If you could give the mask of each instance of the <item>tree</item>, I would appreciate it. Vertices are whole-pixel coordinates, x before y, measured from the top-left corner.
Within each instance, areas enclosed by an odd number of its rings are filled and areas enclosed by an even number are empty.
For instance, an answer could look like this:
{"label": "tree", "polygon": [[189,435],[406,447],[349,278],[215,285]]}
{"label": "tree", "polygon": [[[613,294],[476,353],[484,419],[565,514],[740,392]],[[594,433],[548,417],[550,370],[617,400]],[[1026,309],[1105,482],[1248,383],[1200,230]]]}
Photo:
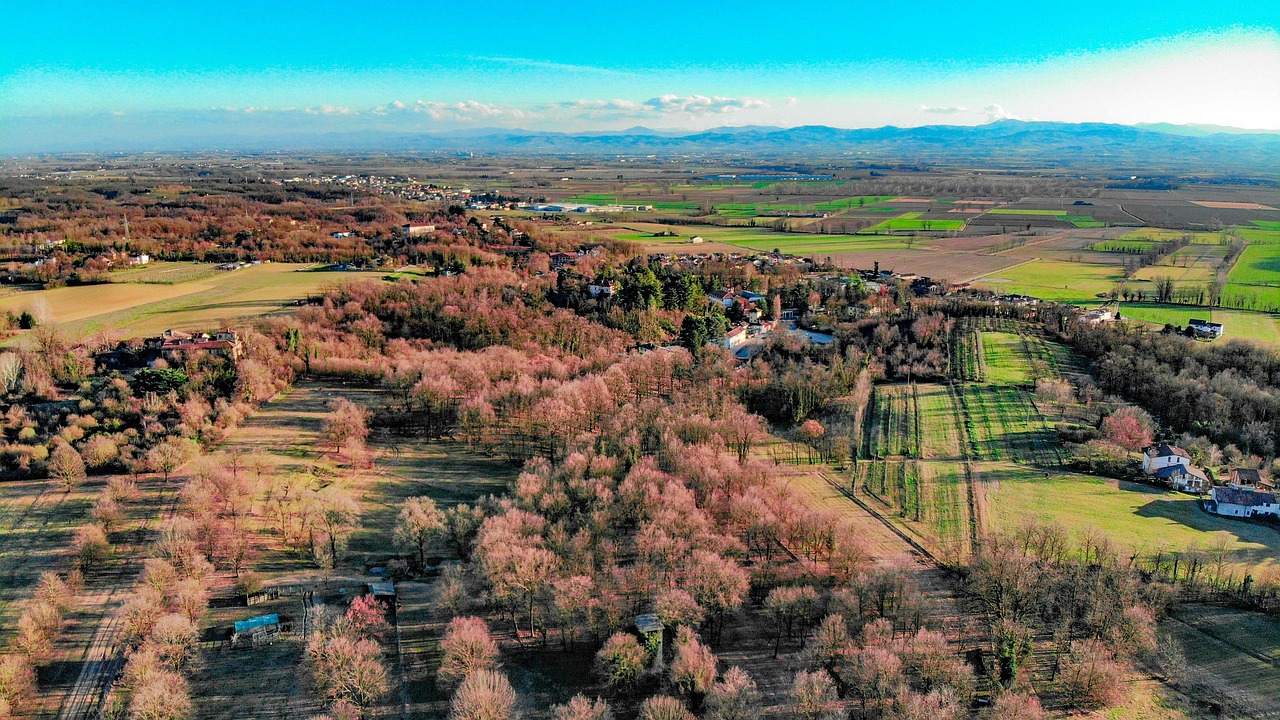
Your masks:
{"label": "tree", "polygon": [[160,369],[144,368],[134,373],[132,385],[135,393],[140,396],[150,393],[161,396],[180,389],[188,383],[188,375],[180,369],[166,368]]}
{"label": "tree", "polygon": [[442,657],[438,673],[439,683],[445,687],[451,687],[460,683],[473,673],[482,670],[495,670],[498,665],[498,647],[484,621],[476,617],[463,617],[452,619],[441,642]]}
{"label": "tree", "polygon": [[[340,550],[345,547],[346,536],[354,529],[360,514],[360,507],[349,489],[334,484],[314,494],[310,515],[310,523],[313,533],[312,547],[323,565],[330,567],[336,566]],[[316,529],[321,532],[320,542],[313,536]]]}
{"label": "tree", "polygon": [[800,671],[795,677],[791,694],[791,716],[797,720],[840,720],[844,714],[839,703],[834,685],[825,672]]}
{"label": "tree", "polygon": [[690,695],[694,700],[695,708],[700,705],[701,698],[710,691],[715,683],[718,673],[716,656],[702,643],[694,632],[688,628],[681,628],[676,644],[676,652],[671,667],[671,676],[674,683],[681,691]]}
{"label": "tree", "polygon": [[1085,640],[1073,644],[1070,654],[1062,661],[1059,675],[1061,689],[1068,703],[1075,707],[1083,709],[1094,709],[1115,705],[1123,701],[1126,693],[1124,667],[1114,660],[1110,652],[1100,643],[1094,640]]}
{"label": "tree", "polygon": [[167,482],[171,473],[185,464],[193,457],[198,450],[198,446],[191,440],[187,438],[177,438],[164,441],[151,449],[146,455],[147,465],[153,470],[162,473]]}
{"label": "tree", "polygon": [[324,422],[322,434],[332,445],[335,452],[350,440],[367,441],[369,412],[342,397],[333,402],[333,410]]}
{"label": "tree", "polygon": [[30,700],[36,695],[36,675],[28,659],[22,655],[8,654],[0,657],[0,718],[19,717],[25,711]]}
{"label": "tree", "polygon": [[82,526],[78,531],[73,546],[74,553],[78,561],[80,570],[85,573],[99,562],[109,557],[112,550],[104,529],[100,524],[93,523]]}
{"label": "tree", "polygon": [[399,515],[394,531],[394,540],[401,546],[415,550],[418,554],[419,568],[425,568],[425,549],[444,534],[444,513],[439,510],[432,499],[425,497],[416,497],[406,502]]}
{"label": "tree", "polygon": [[1031,695],[1009,692],[997,696],[989,711],[983,716],[987,720],[1047,720],[1048,716],[1035,696]]}
{"label": "tree", "polygon": [[696,720],[694,715],[687,709],[681,701],[673,697],[665,696],[655,696],[646,699],[641,705],[639,716],[640,720]]}
{"label": "tree", "polygon": [[110,533],[112,527],[119,524],[123,518],[123,512],[118,503],[111,494],[103,493],[99,498],[91,512],[91,516],[101,525],[106,533]]}
{"label": "tree", "polygon": [[157,619],[150,634],[150,641],[158,654],[173,670],[179,670],[188,662],[195,652],[199,638],[197,626],[192,619],[181,613],[169,613]]}
{"label": "tree", "polygon": [[608,704],[599,698],[592,700],[580,694],[575,696],[567,703],[552,707],[552,720],[613,720],[613,714]]}
{"label": "tree", "polygon": [[514,690],[505,675],[493,670],[479,670],[469,675],[462,683],[453,697],[451,707],[450,720],[513,720],[518,717],[517,698]]}
{"label": "tree", "polygon": [[193,715],[194,707],[190,695],[189,685],[183,676],[171,670],[158,670],[148,673],[145,680],[132,689],[129,711],[129,720],[185,720]]}
{"label": "tree", "polygon": [[644,674],[648,659],[648,654],[633,635],[621,631],[611,636],[596,654],[596,666],[599,673],[610,687],[628,689]]}
{"label": "tree", "polygon": [[713,686],[706,700],[708,711],[706,716],[708,720],[757,720],[761,717],[760,696],[756,684],[745,671],[735,665],[723,674],[722,679]]}
{"label": "tree", "polygon": [[307,653],[317,687],[328,697],[335,700],[347,699],[364,708],[389,692],[390,685],[386,668],[382,661],[382,649],[374,640],[358,639],[341,635],[330,637],[318,632],[308,645]]}
{"label": "tree", "polygon": [[86,477],[85,463],[79,453],[75,451],[72,447],[64,442],[58,442],[51,453],[48,466],[50,475],[59,480],[63,483],[65,492],[69,492]]}
{"label": "tree", "polygon": [[1124,406],[1107,416],[1103,421],[1101,429],[1105,437],[1112,442],[1131,451],[1137,451],[1151,444],[1155,425],[1149,414],[1135,406]]}
{"label": "tree", "polygon": [[387,606],[374,595],[364,595],[353,600],[345,615],[345,621],[351,632],[358,636],[381,640],[390,629],[390,625],[386,618]]}

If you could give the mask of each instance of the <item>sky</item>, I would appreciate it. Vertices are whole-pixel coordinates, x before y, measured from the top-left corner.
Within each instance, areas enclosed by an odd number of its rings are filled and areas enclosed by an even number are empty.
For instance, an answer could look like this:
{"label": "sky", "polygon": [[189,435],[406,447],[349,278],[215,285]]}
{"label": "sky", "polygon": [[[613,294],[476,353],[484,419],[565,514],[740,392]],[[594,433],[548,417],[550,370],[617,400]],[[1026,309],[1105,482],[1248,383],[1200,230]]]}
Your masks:
{"label": "sky", "polygon": [[108,3],[71,2],[13,4],[5,15],[12,32],[0,52],[0,148],[65,149],[122,139],[235,138],[374,131],[440,132],[487,128],[575,131],[620,129],[638,125],[675,131],[746,125],[867,127],[982,123],[1004,118],[1082,122],[1210,124],[1280,130],[1280,4],[1274,0],[1132,2],[1128,1],[891,3],[817,2],[593,2],[582,6],[523,3],[330,2]]}

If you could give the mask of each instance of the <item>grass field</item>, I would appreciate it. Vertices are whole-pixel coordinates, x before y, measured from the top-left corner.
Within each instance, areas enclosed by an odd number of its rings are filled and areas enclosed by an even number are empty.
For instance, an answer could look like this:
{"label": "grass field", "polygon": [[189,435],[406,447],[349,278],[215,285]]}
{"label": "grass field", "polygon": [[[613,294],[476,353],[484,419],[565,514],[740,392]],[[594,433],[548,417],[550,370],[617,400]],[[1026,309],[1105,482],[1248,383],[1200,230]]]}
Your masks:
{"label": "grass field", "polygon": [[[264,264],[233,271],[221,271],[206,279],[170,284],[132,282],[47,289],[30,289],[0,298],[0,311],[19,312],[30,310],[46,323],[59,323],[70,334],[83,337],[107,331],[126,337],[154,335],[168,328],[205,330],[237,320],[285,311],[293,301],[341,283],[381,277],[379,272],[339,272],[305,271],[308,266],[295,264]],[[21,341],[20,334],[8,342]]]}
{"label": "grass field", "polygon": [[1148,554],[1162,548],[1168,551],[1181,551],[1195,544],[1207,549],[1219,535],[1230,539],[1231,562],[1241,566],[1280,568],[1280,533],[1261,525],[1213,516],[1203,511],[1195,497],[1136,484],[1065,472],[1046,472],[1008,463],[983,463],[977,468],[990,510],[990,530],[1013,530],[1028,520],[1055,522],[1074,532],[1095,529],[1105,534],[1123,548]]}
{"label": "grass field", "polygon": [[[975,281],[976,285],[998,292],[1030,295],[1049,301],[1076,303],[1096,302],[1099,293],[1109,293],[1123,277],[1121,268],[1113,265],[1099,265],[1050,260],[1035,260],[983,276]],[[1130,288],[1135,289],[1144,284],[1129,281]]]}
{"label": "grass field", "polygon": [[111,272],[108,277],[112,283],[142,283],[175,284],[210,278],[224,271],[220,271],[215,263],[153,261],[147,265],[127,268]]}
{"label": "grass field", "polygon": [[1260,244],[1246,247],[1227,277],[1230,283],[1253,285],[1280,286],[1280,245],[1270,245]]}
{"label": "grass field", "polygon": [[[1224,338],[1245,338],[1268,344],[1280,344],[1280,315],[1271,313],[1215,308],[1212,312],[1212,320],[1224,324]],[[1209,319],[1210,315],[1208,308],[1189,306],[1131,302],[1121,304],[1121,317],[1159,324],[1172,324],[1183,328],[1191,318]]]}
{"label": "grass field", "polygon": [[956,231],[964,229],[966,221],[960,220],[936,219],[921,218],[922,212],[907,212],[868,228],[862,232],[870,233],[900,231]]}

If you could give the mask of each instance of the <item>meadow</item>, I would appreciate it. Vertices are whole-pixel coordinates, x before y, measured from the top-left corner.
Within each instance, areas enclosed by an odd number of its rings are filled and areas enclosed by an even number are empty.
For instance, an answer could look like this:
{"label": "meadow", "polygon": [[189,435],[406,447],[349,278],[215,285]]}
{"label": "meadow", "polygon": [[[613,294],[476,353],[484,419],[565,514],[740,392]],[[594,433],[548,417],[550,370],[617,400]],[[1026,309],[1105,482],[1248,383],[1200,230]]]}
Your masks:
{"label": "meadow", "polygon": [[[1118,266],[1088,264],[1057,260],[1034,260],[980,277],[974,284],[1000,293],[1031,295],[1047,301],[1083,304],[1096,302],[1116,287],[1117,282],[1123,279],[1122,269]],[[1135,290],[1135,282],[1128,285]]]}
{"label": "meadow", "polygon": [[1075,533],[1096,530],[1127,551],[1139,553],[1145,557],[1158,550],[1182,552],[1194,545],[1207,550],[1220,538],[1229,543],[1230,562],[1243,567],[1273,569],[1280,568],[1280,535],[1265,525],[1218,517],[1203,511],[1196,497],[1143,485],[1070,472],[1048,471],[1004,463],[982,463],[976,467],[990,513],[989,530],[1014,530],[1029,521],[1054,522]]}

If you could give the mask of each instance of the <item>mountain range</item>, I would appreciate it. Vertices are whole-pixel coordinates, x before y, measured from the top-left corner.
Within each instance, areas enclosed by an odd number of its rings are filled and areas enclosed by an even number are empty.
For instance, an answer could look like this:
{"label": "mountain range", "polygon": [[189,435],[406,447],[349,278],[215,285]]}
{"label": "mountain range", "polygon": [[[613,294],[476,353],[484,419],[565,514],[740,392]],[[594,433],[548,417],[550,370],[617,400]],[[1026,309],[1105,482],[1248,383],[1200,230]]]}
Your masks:
{"label": "mountain range", "polygon": [[592,132],[556,132],[485,128],[438,133],[377,129],[330,132],[277,129],[256,135],[211,128],[174,130],[165,137],[84,133],[77,148],[30,147],[23,150],[135,151],[206,150],[253,151],[423,151],[498,154],[672,155],[690,154],[776,158],[833,158],[845,156],[868,163],[987,163],[1013,166],[1060,167],[1162,168],[1174,172],[1206,170],[1222,173],[1241,171],[1275,173],[1280,170],[1280,133],[1208,126],[1158,124],[1142,126],[1112,124],[1001,120],[978,126],[941,125],[847,129],[818,125],[783,128],[766,126],[722,127],[696,132],[657,130],[644,127]]}

